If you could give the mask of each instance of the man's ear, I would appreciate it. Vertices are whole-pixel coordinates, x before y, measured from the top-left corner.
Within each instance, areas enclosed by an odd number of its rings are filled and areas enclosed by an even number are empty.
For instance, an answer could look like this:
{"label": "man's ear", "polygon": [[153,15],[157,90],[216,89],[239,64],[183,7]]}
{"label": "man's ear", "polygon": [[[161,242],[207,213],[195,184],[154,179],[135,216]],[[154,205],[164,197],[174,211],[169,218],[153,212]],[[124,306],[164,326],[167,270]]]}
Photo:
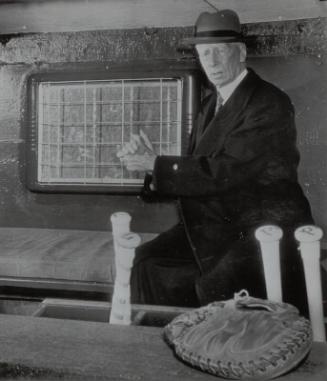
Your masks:
{"label": "man's ear", "polygon": [[244,43],[240,43],[239,45],[240,55],[240,62],[243,63],[246,61],[247,53],[246,47]]}

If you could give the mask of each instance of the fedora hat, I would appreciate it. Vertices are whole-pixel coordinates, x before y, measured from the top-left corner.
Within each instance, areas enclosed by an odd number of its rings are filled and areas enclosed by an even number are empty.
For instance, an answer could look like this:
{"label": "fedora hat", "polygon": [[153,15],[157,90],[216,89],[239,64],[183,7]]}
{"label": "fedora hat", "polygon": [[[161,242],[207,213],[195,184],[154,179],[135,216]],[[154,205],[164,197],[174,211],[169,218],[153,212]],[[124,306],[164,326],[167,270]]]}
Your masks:
{"label": "fedora hat", "polygon": [[227,9],[213,13],[205,12],[201,13],[196,22],[195,27],[195,32],[194,37],[186,38],[181,41],[181,45],[186,46],[190,46],[198,44],[203,44],[225,42],[242,42],[244,38],[241,32],[241,26],[239,18],[236,12]]}

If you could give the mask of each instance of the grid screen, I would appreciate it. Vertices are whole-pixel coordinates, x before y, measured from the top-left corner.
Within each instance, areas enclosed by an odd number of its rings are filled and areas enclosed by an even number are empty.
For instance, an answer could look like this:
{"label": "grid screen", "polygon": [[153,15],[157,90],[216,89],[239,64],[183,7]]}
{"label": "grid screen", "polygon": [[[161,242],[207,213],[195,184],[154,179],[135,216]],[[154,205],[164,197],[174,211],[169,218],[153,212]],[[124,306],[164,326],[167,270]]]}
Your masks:
{"label": "grid screen", "polygon": [[129,142],[132,134],[145,136],[151,143],[156,155],[179,155],[181,151],[181,136],[182,80],[169,78],[82,81],[40,82],[38,89],[38,162],[37,178],[40,183],[63,184],[86,184],[139,185],[143,182],[144,171],[129,171],[122,164],[117,154],[123,143]]}

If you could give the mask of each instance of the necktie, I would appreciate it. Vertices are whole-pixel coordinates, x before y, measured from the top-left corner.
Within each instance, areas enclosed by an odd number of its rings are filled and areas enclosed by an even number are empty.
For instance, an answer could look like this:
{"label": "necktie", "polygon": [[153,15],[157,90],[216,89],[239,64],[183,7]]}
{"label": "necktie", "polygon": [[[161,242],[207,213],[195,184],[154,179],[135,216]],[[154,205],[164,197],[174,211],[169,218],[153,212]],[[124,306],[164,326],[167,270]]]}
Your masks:
{"label": "necktie", "polygon": [[223,99],[220,93],[217,90],[217,97],[215,109],[215,115],[217,114],[223,103]]}

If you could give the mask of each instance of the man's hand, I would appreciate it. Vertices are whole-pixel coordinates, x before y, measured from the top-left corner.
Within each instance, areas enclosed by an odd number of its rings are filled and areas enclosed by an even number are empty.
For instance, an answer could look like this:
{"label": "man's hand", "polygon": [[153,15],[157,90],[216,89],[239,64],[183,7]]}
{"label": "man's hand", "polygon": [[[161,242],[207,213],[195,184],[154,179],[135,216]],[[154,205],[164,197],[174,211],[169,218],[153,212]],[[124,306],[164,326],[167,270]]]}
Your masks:
{"label": "man's hand", "polygon": [[128,154],[121,157],[120,156],[121,161],[126,168],[131,171],[151,171],[153,170],[154,162],[156,157],[157,156],[146,153],[141,155],[139,154],[131,154],[133,155]]}
{"label": "man's hand", "polygon": [[129,142],[124,144],[121,149],[117,151],[117,156],[121,161],[126,168],[131,171],[152,171],[154,163],[156,156],[151,142],[145,133],[141,129],[139,134],[132,134]]}

